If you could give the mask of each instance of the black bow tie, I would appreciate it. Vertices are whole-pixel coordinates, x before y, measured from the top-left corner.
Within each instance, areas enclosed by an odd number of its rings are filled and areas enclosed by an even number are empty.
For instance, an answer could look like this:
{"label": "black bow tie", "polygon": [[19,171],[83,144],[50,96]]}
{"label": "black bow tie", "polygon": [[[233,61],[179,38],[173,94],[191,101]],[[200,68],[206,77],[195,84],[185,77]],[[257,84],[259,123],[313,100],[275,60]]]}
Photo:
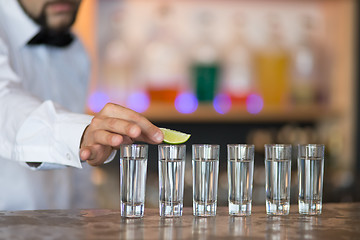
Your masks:
{"label": "black bow tie", "polygon": [[36,45],[43,44],[51,46],[60,47],[65,47],[70,45],[74,39],[74,36],[69,32],[62,32],[60,33],[52,32],[46,29],[42,29],[39,33],[32,38],[27,44],[30,45]]}

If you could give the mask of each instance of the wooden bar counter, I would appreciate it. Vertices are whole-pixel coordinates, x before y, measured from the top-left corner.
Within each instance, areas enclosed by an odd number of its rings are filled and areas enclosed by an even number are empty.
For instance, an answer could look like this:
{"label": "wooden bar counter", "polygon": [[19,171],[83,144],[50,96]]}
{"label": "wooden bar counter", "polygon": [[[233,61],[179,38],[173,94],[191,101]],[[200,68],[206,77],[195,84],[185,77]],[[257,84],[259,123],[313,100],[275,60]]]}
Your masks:
{"label": "wooden bar counter", "polygon": [[127,219],[121,218],[119,210],[98,209],[80,210],[48,210],[26,211],[0,211],[0,239],[230,239],[234,238],[251,239],[340,239],[360,239],[360,203],[344,203],[340,204],[323,204],[323,213],[319,216],[307,216],[299,215],[297,211],[297,205],[292,205],[289,216],[278,216],[268,217],[265,212],[265,206],[254,206],[251,217],[229,217],[227,207],[219,207],[217,216],[205,218],[193,217],[191,208],[185,208],[181,218],[159,218],[158,209],[145,209],[145,218],[137,219]]}

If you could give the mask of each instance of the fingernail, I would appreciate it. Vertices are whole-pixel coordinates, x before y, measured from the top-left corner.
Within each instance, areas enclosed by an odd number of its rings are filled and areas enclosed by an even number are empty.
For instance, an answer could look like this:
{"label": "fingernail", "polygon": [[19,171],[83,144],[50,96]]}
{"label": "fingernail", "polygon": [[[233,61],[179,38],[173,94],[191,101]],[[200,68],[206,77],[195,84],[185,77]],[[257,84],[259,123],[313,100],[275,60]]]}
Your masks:
{"label": "fingernail", "polygon": [[117,137],[116,136],[112,136],[111,141],[111,142],[114,146],[117,142]]}
{"label": "fingernail", "polygon": [[158,142],[162,142],[163,140],[163,135],[161,131],[159,131],[154,134],[154,139]]}
{"label": "fingernail", "polygon": [[130,137],[137,137],[139,134],[139,129],[138,128],[133,126],[133,127],[130,128],[129,133]]}
{"label": "fingernail", "polygon": [[80,150],[80,158],[83,162],[85,160],[84,157],[84,151],[82,150]]}
{"label": "fingernail", "polygon": [[111,139],[113,145],[121,144],[120,143],[119,136],[116,136],[116,135],[112,137],[112,141]]}

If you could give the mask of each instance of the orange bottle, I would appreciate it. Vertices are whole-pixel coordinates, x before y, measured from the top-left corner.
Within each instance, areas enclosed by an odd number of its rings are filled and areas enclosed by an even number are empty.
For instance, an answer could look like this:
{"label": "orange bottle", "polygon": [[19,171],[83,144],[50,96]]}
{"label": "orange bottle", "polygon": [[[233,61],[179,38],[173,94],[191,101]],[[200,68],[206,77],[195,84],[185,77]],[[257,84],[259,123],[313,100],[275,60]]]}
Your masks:
{"label": "orange bottle", "polygon": [[270,21],[270,27],[268,35],[268,40],[264,48],[263,48],[256,54],[255,61],[255,70],[257,78],[258,87],[264,101],[264,106],[281,107],[287,105],[289,101],[290,84],[289,78],[289,74],[291,58],[287,49],[282,45],[282,41],[277,22],[275,21]]}

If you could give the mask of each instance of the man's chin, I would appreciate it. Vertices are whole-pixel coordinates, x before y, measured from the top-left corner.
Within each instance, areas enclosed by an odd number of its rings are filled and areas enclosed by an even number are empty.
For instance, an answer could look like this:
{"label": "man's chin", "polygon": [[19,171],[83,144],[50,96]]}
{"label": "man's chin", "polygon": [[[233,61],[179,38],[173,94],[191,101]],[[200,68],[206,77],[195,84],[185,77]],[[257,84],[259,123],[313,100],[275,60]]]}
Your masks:
{"label": "man's chin", "polygon": [[60,16],[61,17],[55,16],[57,17],[53,17],[50,19],[48,19],[47,24],[47,28],[53,31],[66,31],[70,29],[73,23],[73,22],[72,18],[68,17]]}

